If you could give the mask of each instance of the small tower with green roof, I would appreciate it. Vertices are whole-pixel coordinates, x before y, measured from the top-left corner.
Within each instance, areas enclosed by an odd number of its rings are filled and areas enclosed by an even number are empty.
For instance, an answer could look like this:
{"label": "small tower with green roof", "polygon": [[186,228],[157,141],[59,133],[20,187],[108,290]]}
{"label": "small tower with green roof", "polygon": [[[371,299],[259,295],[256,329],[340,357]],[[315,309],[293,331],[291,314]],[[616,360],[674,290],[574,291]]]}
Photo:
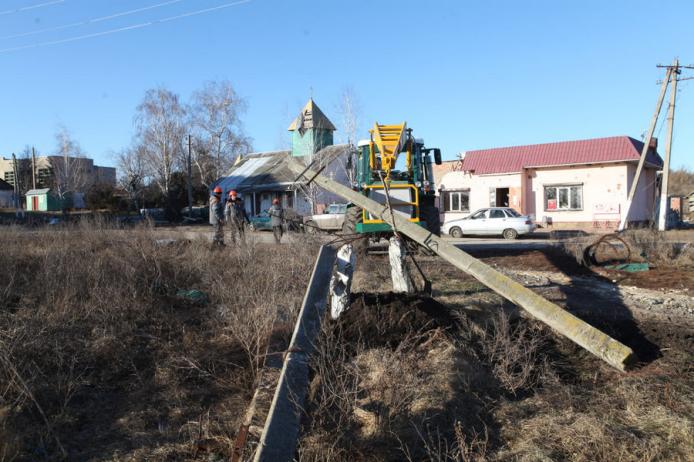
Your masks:
{"label": "small tower with green roof", "polygon": [[311,98],[299,114],[290,125],[288,130],[292,132],[292,156],[297,157],[311,156],[325,147],[333,144],[333,132],[337,129]]}

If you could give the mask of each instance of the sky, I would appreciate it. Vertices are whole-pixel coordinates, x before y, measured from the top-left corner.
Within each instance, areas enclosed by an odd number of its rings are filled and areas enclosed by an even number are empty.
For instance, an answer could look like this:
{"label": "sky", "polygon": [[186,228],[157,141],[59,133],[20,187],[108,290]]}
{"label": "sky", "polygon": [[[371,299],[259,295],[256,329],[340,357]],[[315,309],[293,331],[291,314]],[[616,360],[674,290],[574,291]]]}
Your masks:
{"label": "sky", "polygon": [[[497,147],[621,135],[640,139],[649,126],[664,70],[656,67],[679,57],[682,64],[694,64],[694,1],[561,1],[255,0],[233,3],[229,0],[0,0],[0,155],[6,157],[32,144],[41,155],[55,151],[55,132],[66,126],[88,155],[103,165],[115,165],[115,153],[132,143],[134,111],[148,89],[163,86],[179,94],[184,101],[207,80],[228,80],[248,104],[242,124],[256,151],[280,149],[286,141],[286,128],[311,95],[328,117],[340,128],[339,102],[342,93],[349,88],[358,101],[361,138],[368,138],[368,128],[374,124],[404,122],[430,147],[441,147],[445,159],[455,158],[460,151]],[[693,80],[679,83],[671,166],[694,168],[694,84]],[[666,105],[656,130],[663,147]],[[222,7],[206,13],[187,15],[204,9]],[[117,14],[142,9],[130,15]]]}

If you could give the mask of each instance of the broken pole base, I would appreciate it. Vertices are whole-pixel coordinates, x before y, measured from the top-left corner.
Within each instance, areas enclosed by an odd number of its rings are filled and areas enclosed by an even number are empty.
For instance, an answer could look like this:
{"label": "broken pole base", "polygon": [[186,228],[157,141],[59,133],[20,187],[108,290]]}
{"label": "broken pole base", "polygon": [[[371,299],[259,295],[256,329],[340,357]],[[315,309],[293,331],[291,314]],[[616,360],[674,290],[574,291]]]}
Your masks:
{"label": "broken pole base", "polygon": [[332,319],[336,320],[345,311],[349,308],[351,295],[351,286],[355,263],[355,253],[351,244],[346,244],[338,250],[335,268],[330,283],[330,311]]}
{"label": "broken pole base", "polygon": [[396,235],[389,239],[389,260],[391,268],[391,276],[393,287],[393,291],[397,293],[414,293],[415,291],[405,260],[407,255],[404,241]]}

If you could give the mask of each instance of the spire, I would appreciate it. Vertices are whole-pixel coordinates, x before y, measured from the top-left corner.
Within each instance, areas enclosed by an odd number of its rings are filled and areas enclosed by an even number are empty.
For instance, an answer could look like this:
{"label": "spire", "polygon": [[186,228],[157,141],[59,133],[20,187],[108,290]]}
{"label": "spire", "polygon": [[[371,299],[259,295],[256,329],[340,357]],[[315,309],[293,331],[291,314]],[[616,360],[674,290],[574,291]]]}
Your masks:
{"label": "spire", "polygon": [[337,129],[311,98],[309,100],[301,112],[293,121],[288,128],[288,131],[298,131],[303,134],[304,130],[312,128],[335,131]]}

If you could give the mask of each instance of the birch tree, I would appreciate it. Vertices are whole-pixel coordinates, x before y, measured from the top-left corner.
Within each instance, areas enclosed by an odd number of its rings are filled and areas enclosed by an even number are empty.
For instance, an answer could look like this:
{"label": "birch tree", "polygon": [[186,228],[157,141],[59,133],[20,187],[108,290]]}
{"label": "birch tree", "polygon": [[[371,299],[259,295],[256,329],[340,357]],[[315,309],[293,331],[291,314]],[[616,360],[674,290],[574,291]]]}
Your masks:
{"label": "birch tree", "polygon": [[[355,91],[352,87],[344,87],[341,94],[338,109],[340,120],[339,125],[340,129],[339,134],[341,141],[351,146],[356,146],[361,120],[361,106]],[[345,158],[339,159],[340,165],[348,180],[350,185],[354,183],[355,179],[353,164],[354,160],[353,158],[354,150],[350,149]]]}
{"label": "birch tree", "polygon": [[143,100],[137,108],[135,123],[137,131],[135,149],[141,159],[144,170],[165,196],[168,197],[171,189],[171,175],[180,163],[182,154],[182,145],[187,129],[185,121],[186,112],[181,103],[178,95],[163,87],[147,90]]}
{"label": "birch tree", "polygon": [[128,193],[130,201],[134,204],[136,209],[139,209],[139,199],[146,182],[147,175],[144,163],[144,157],[141,146],[137,146],[123,150],[117,156],[117,164],[120,175],[118,179],[119,186]]}
{"label": "birch tree", "polygon": [[237,156],[249,152],[251,148],[250,139],[244,135],[240,118],[246,109],[246,103],[235,91],[231,83],[227,81],[213,81],[205,83],[203,87],[192,95],[192,101],[189,108],[190,124],[196,139],[193,161],[203,183],[208,186],[218,179],[230,167]]}
{"label": "birch tree", "polygon": [[60,198],[64,208],[67,198],[76,193],[82,193],[87,185],[87,173],[85,169],[86,160],[84,158],[83,152],[78,142],[73,139],[71,134],[65,127],[61,127],[55,135],[56,141],[56,146],[55,157],[51,162],[51,166],[53,171],[54,187],[55,194]]}

